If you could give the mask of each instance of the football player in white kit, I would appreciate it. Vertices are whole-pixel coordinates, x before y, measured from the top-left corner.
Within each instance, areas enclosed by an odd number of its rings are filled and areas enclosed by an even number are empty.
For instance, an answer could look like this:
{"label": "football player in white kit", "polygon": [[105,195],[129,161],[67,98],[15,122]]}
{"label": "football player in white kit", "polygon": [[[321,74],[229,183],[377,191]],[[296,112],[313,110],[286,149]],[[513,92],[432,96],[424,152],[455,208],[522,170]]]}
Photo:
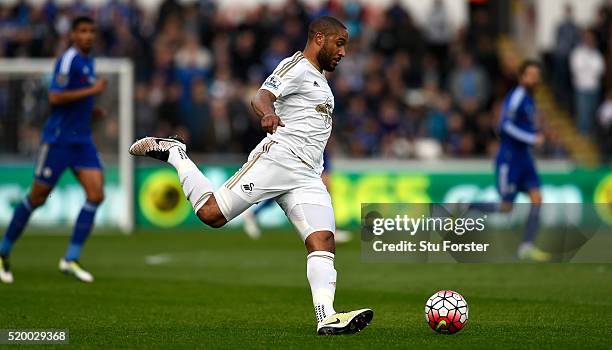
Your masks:
{"label": "football player in white kit", "polygon": [[164,138],[146,137],[135,142],[130,149],[131,155],[148,156],[170,163],[177,171],[184,193],[201,221],[213,228],[221,227],[254,204],[269,198],[276,200],[303,239],[307,250],[307,276],[311,289],[317,324],[317,333],[322,335],[335,334],[352,334],[360,331],[368,325],[373,317],[372,309],[361,309],[349,312],[336,312],[333,307],[337,273],[334,267],[335,245],[334,235],[335,227],[334,215],[330,196],[321,178],[323,167],[323,152],[331,132],[334,97],[326,79],[325,71],[332,72],[345,55],[348,33],[345,26],[335,18],[324,16],[313,21],[308,27],[308,39],[305,49],[281,61],[276,69],[265,81],[251,102],[252,108],[261,118],[261,125],[268,134],[250,154],[246,163],[215,193],[210,182],[187,156],[185,143],[178,137]]}

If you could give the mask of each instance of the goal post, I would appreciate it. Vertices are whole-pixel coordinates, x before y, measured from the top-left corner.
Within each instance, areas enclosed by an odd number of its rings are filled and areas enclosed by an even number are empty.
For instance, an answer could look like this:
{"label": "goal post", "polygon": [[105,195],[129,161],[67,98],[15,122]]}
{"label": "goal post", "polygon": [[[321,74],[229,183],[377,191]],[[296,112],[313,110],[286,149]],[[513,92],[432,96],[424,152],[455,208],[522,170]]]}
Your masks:
{"label": "goal post", "polygon": [[[95,64],[96,75],[100,77],[107,75],[117,75],[116,87],[117,91],[113,91],[114,96],[111,100],[117,99],[117,142],[116,153],[117,166],[118,188],[117,195],[122,203],[122,207],[116,218],[116,225],[123,233],[131,233],[135,225],[134,208],[135,204],[134,191],[134,161],[127,151],[134,137],[134,109],[133,104],[134,92],[133,63],[128,59],[121,59],[97,58]],[[55,64],[55,59],[16,58],[12,59],[0,58],[0,80],[14,77],[38,75],[44,81],[43,77],[50,77]]]}

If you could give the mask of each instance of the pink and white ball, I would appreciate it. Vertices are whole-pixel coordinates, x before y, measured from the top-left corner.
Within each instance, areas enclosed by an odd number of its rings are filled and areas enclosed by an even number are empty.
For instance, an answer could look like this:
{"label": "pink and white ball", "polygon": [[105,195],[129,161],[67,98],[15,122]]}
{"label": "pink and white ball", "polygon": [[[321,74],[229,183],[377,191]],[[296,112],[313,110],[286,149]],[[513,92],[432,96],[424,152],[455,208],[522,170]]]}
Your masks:
{"label": "pink and white ball", "polygon": [[459,293],[448,290],[441,290],[432,295],[427,301],[425,307],[425,317],[426,321],[433,330],[439,333],[446,334],[454,334],[464,328],[468,320],[468,305],[465,299]]}

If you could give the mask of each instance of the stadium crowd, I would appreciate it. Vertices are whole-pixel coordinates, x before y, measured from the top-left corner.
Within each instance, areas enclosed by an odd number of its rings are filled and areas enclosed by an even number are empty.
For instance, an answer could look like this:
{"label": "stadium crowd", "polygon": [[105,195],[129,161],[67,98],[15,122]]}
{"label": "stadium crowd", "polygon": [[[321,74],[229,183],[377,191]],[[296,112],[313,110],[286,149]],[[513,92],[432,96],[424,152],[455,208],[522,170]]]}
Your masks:
{"label": "stadium crowd", "polygon": [[576,120],[576,127],[585,136],[597,136],[605,159],[609,159],[612,155],[610,136],[612,136],[612,126],[610,122],[610,104],[612,100],[612,2],[602,3],[597,12],[594,21],[585,27],[579,26],[574,17],[573,8],[569,5],[564,6],[564,18],[558,25],[556,31],[555,44],[552,55],[552,77],[553,87],[557,101],[566,108],[572,112]]}
{"label": "stadium crowd", "polygon": [[[204,0],[191,4],[183,4],[175,0],[165,0],[155,13],[145,12],[131,1],[108,0],[97,8],[80,1],[61,6],[50,0],[37,8],[20,1],[16,6],[0,5],[0,57],[50,57],[59,55],[69,45],[66,38],[71,18],[76,14],[89,14],[98,22],[99,38],[95,52],[98,57],[130,57],[135,63],[135,109],[138,135],[169,135],[177,132],[188,137],[192,151],[221,153],[246,153],[264,136],[258,121],[250,111],[249,99],[281,59],[304,47],[309,19],[325,14],[336,16],[346,23],[351,37],[347,56],[329,79],[335,95],[334,130],[330,145],[335,154],[352,157],[394,157],[398,158],[451,156],[456,157],[491,156],[497,147],[496,125],[503,96],[514,85],[514,69],[501,60],[496,51],[497,28],[487,11],[475,10],[464,28],[452,28],[443,1],[435,1],[424,25],[418,25],[405,7],[395,4],[382,11],[353,2],[330,1],[318,8],[310,8],[295,0],[290,0],[281,7],[259,6],[240,17],[219,10],[213,2]],[[542,125],[548,141],[540,153],[549,157],[565,157],[566,153],[555,130]]]}

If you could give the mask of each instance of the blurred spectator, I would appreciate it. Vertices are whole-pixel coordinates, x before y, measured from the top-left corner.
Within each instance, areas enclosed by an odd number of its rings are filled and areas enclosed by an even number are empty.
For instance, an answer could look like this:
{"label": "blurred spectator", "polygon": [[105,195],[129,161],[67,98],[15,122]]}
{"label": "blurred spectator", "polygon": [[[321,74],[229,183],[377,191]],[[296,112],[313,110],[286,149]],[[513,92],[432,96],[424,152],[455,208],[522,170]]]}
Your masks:
{"label": "blurred spectator", "polygon": [[425,125],[424,125],[426,129],[424,133],[427,136],[436,140],[442,144],[447,139],[448,129],[448,120],[450,116],[452,104],[451,98],[446,94],[441,94],[435,100],[433,108],[430,109],[426,116]]}
{"label": "blurred spectator", "polygon": [[597,121],[598,127],[598,131],[600,142],[602,154],[604,155],[604,161],[609,163],[612,159],[612,94],[612,90],[609,90],[607,94],[605,99],[602,104],[599,108]]}
{"label": "blurred spectator", "polygon": [[461,112],[468,116],[474,116],[477,112],[483,108],[487,100],[490,86],[488,79],[482,68],[475,63],[471,55],[462,52],[459,56],[457,65],[450,75],[450,91],[454,102],[459,108]]}
{"label": "blurred spectator", "polygon": [[574,21],[572,5],[566,4],[564,8],[565,15],[563,20],[558,26],[556,32],[556,41],[553,55],[554,63],[553,70],[553,88],[556,98],[568,108],[571,106],[566,103],[570,100],[570,93],[572,88],[569,68],[569,57],[572,51],[580,41],[580,32]]}
{"label": "blurred spectator", "polygon": [[[608,90],[612,90],[612,35],[610,35],[608,42],[608,49],[606,53],[606,60],[605,64],[606,68],[605,78],[604,79],[605,83],[604,88]],[[612,29],[611,27],[611,31],[612,33]]]}
{"label": "blurred spectator", "polygon": [[591,31],[587,30],[583,32],[582,43],[573,50],[570,57],[570,63],[575,90],[575,101],[578,131],[587,136],[591,131],[595,117],[600,91],[600,81],[605,69],[603,55],[597,50],[595,34]]}
{"label": "blurred spectator", "polygon": [[597,15],[594,26],[594,33],[597,39],[598,47],[601,52],[606,52],[609,47],[609,41],[612,34],[612,3],[608,1],[608,3],[603,3],[598,10]]}
{"label": "blurred spectator", "polygon": [[445,62],[448,50],[448,48],[452,35],[446,7],[443,0],[435,0],[432,5],[425,28],[425,32],[427,37],[428,48],[438,62]]}

